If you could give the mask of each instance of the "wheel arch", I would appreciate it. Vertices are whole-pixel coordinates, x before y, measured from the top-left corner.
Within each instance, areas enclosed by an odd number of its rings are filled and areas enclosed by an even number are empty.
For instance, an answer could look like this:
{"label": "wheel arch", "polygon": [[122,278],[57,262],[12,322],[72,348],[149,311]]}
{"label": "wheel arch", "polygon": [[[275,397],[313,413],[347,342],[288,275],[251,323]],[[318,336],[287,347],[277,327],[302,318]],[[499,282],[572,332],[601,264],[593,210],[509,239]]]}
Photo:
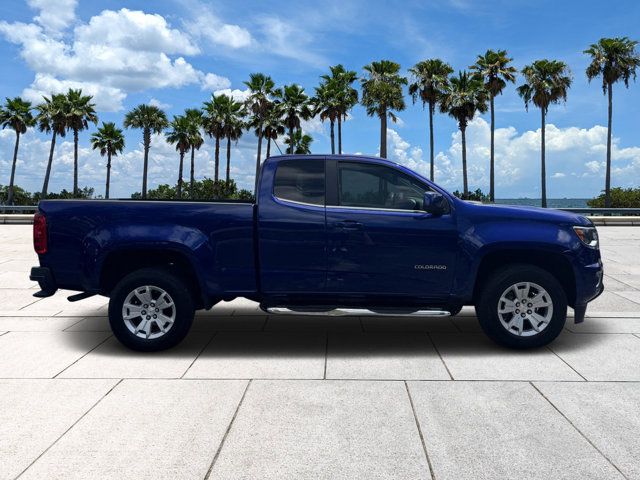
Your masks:
{"label": "wheel arch", "polygon": [[108,253],[102,261],[102,267],[100,271],[99,284],[102,293],[109,295],[117,283],[127,275],[143,268],[164,268],[185,280],[190,291],[196,308],[202,308],[208,303],[203,296],[204,290],[202,286],[194,264],[187,254],[182,251],[164,246],[155,248],[146,246],[144,248],[132,247],[117,249]]}
{"label": "wheel arch", "polygon": [[573,268],[569,260],[562,253],[555,250],[543,249],[534,249],[504,248],[487,252],[480,260],[476,273],[473,292],[473,301],[475,305],[484,285],[496,269],[512,264],[529,264],[547,271],[559,281],[566,295],[568,304],[573,307],[576,299],[576,280]]}

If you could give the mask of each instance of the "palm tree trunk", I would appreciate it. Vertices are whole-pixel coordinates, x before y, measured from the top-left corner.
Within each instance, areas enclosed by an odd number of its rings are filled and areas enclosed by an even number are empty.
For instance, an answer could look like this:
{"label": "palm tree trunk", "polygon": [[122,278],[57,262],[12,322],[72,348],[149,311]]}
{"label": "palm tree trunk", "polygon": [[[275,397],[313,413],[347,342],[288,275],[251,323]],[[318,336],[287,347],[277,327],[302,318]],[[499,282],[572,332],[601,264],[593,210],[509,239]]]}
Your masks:
{"label": "palm tree trunk", "polygon": [[338,152],[341,156],[342,152],[342,117],[340,114],[338,117]]}
{"label": "palm tree trunk", "polygon": [[289,129],[289,142],[290,140],[289,153],[292,154],[293,154],[294,150],[294,143],[293,130],[293,126],[290,122]]}
{"label": "palm tree trunk", "polygon": [[541,107],[541,205],[543,208],[547,208],[546,185],[546,173],[545,150],[545,137],[546,123],[545,125],[546,118],[545,109]]}
{"label": "palm tree trunk", "polygon": [[260,171],[261,159],[262,137],[262,129],[260,126],[258,129],[258,145],[257,152],[256,167],[255,180],[254,191],[254,195],[257,201],[257,194],[259,175]]}
{"label": "palm tree trunk", "polygon": [[380,118],[381,122],[380,135],[380,157],[386,159],[387,157],[387,113],[385,108],[383,114]]}
{"label": "palm tree trunk", "polygon": [[50,148],[50,152],[46,171],[41,194],[41,199],[45,199],[47,195],[48,191],[48,187],[52,165],[57,134],[57,133],[54,129],[52,136]]}
{"label": "palm tree trunk", "polygon": [[105,195],[105,199],[109,199],[110,185],[110,179],[111,161],[112,155],[110,150],[108,150],[107,153],[107,169],[106,182]]}
{"label": "palm tree trunk", "polygon": [[434,182],[434,142],[433,121],[433,115],[435,107],[434,102],[429,102],[429,130],[430,152],[430,180]]}
{"label": "palm tree trunk", "polygon": [[150,129],[145,128],[143,132],[144,155],[143,172],[142,199],[146,199],[147,195],[147,184],[148,164],[148,160],[150,145]]}
{"label": "palm tree trunk", "polygon": [[230,171],[231,151],[231,139],[229,135],[227,138],[227,142],[226,163],[226,182],[228,183],[230,180]]}
{"label": "palm tree trunk", "polygon": [[463,174],[463,197],[468,198],[469,191],[468,188],[467,167],[466,148],[466,125],[460,125],[461,134],[462,140],[462,152]]}
{"label": "palm tree trunk", "polygon": [[608,121],[607,144],[606,170],[605,191],[605,208],[611,208],[611,200],[610,196],[611,182],[611,152],[612,130],[612,84],[608,83],[607,87],[608,97]]}
{"label": "palm tree trunk", "polygon": [[218,182],[219,176],[219,154],[220,136],[216,134],[215,151],[215,169],[214,180]]}
{"label": "palm tree trunk", "polygon": [[330,128],[331,148],[331,153],[335,155],[335,133],[334,135],[335,124],[334,119],[330,120]]}
{"label": "palm tree trunk", "polygon": [[190,175],[190,196],[194,195],[193,194],[193,190],[195,181],[195,149],[192,145],[191,150],[191,154]]}
{"label": "palm tree trunk", "polygon": [[73,193],[75,199],[78,195],[78,130],[74,129],[74,172],[73,189]]}
{"label": "palm tree trunk", "polygon": [[183,170],[184,156],[185,152],[181,147],[180,151],[179,172],[177,186],[177,198],[180,199],[182,195],[183,172]]}
{"label": "palm tree trunk", "polygon": [[489,199],[492,204],[495,200],[495,164],[494,139],[495,127],[494,104],[494,98],[491,94],[490,101],[490,120],[491,124],[490,141],[490,180]]}
{"label": "palm tree trunk", "polygon": [[19,148],[20,132],[16,130],[16,139],[15,143],[13,159],[11,172],[10,181],[8,189],[8,196],[7,205],[13,205],[14,197],[14,187],[15,173],[17,161],[17,156]]}
{"label": "palm tree trunk", "polygon": [[266,154],[266,158],[268,158],[270,157],[270,153],[271,137],[269,136],[268,138]]}

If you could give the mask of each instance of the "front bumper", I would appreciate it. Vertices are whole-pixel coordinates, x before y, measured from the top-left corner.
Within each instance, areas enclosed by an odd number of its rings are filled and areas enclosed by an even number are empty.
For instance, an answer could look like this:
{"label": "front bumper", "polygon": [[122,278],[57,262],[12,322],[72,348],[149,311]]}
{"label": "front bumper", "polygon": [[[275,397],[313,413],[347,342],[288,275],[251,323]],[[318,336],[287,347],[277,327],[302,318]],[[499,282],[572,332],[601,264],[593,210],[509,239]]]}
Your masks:
{"label": "front bumper", "polygon": [[596,263],[583,267],[582,272],[581,284],[576,286],[580,288],[577,290],[576,303],[574,307],[574,322],[579,323],[583,322],[585,317],[587,304],[602,294],[604,290],[603,277],[603,266],[601,260]]}
{"label": "front bumper", "polygon": [[41,290],[38,292],[34,293],[34,297],[42,298],[54,295],[57,290],[56,282],[50,269],[46,267],[32,267],[30,274],[30,280],[38,282]]}

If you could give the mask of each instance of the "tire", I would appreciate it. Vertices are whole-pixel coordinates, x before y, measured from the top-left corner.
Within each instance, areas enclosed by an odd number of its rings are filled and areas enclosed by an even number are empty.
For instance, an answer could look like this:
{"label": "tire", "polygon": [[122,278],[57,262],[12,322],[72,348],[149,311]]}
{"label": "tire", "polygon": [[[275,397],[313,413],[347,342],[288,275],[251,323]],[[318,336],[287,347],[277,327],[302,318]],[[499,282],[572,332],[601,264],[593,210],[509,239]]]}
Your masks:
{"label": "tire", "polygon": [[540,347],[548,344],[559,335],[565,324],[567,313],[567,301],[564,289],[555,277],[548,272],[533,265],[523,264],[514,264],[496,271],[488,280],[476,302],[476,312],[481,327],[485,334],[498,344],[515,349],[524,349]]}
{"label": "tire", "polygon": [[185,281],[167,270],[158,268],[146,268],[134,272],[123,278],[111,292],[109,307],[109,322],[114,335],[124,346],[137,351],[158,351],[170,348],[180,343],[188,333],[194,318],[194,303]]}

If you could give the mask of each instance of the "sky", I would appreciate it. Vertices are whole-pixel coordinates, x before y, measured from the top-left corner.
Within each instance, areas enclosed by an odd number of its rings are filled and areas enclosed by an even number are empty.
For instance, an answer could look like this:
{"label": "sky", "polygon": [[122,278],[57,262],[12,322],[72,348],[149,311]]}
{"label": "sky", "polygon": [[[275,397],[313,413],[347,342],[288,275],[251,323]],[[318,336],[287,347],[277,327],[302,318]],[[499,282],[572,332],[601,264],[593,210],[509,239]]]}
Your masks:
{"label": "sky", "polygon": [[[140,103],[156,104],[171,118],[210,99],[212,94],[229,93],[240,99],[246,97],[245,81],[253,71],[270,75],[278,85],[300,83],[310,95],[330,66],[340,63],[362,75],[362,67],[373,60],[389,59],[400,63],[403,74],[418,61],[436,57],[449,62],[456,71],[467,68],[487,49],[506,49],[518,69],[540,58],[562,60],[570,66],[573,81],[566,104],[551,106],[547,118],[547,191],[550,198],[597,196],[604,187],[607,105],[599,81],[588,82],[584,72],[589,60],[582,52],[601,37],[627,36],[640,41],[640,1],[617,0],[604,6],[600,1],[546,0],[410,0],[406,1],[336,0],[291,2],[172,0],[138,1],[18,0],[0,2],[0,98],[21,96],[37,104],[43,96],[77,87],[92,95],[101,121],[113,121],[121,125],[126,112]],[[521,76],[496,99],[496,197],[501,198],[540,197],[540,111],[530,107],[528,113],[516,92]],[[640,187],[640,84],[632,82],[628,90],[620,83],[614,87],[612,186]],[[423,173],[429,173],[427,112],[406,95],[407,107],[388,131],[389,158]],[[450,190],[462,188],[461,141],[455,121],[443,114],[435,115],[436,182]],[[111,196],[126,197],[142,188],[142,132],[127,129],[125,153],[113,160]],[[22,137],[15,183],[31,191],[41,190],[49,149],[50,137],[32,129]],[[489,191],[489,115],[476,116],[467,129],[469,188]],[[379,119],[368,117],[361,106],[355,108],[343,128],[343,153],[375,155],[379,152]],[[179,156],[159,135],[151,140],[149,187],[177,181]],[[80,186],[92,186],[103,195],[107,161],[90,148],[89,140],[95,126],[80,134]],[[241,188],[252,188],[258,137],[248,131],[233,148],[231,174]],[[49,191],[72,188],[73,146],[68,135],[57,147]],[[13,130],[0,130],[0,184],[8,184],[15,137]],[[304,123],[303,130],[314,137],[312,153],[330,153],[329,127],[316,119]],[[213,176],[213,142],[209,137],[196,157],[196,177]]]}

